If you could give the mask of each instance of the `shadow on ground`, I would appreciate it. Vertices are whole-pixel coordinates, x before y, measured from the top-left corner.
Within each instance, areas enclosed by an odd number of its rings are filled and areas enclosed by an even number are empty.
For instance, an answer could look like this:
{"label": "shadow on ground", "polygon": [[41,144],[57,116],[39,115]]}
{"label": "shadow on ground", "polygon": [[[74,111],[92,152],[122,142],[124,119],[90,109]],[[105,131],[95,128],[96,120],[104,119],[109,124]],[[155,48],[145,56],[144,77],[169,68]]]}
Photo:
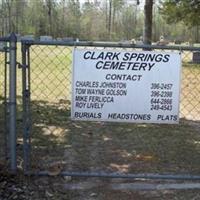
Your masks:
{"label": "shadow on ground", "polygon": [[[199,134],[200,124],[199,122],[182,119],[179,125],[165,125],[114,123],[88,122],[71,121],[70,117],[70,105],[62,102],[55,104],[43,101],[32,101],[31,107],[32,113],[31,117],[32,121],[31,142],[32,153],[31,156],[31,166],[33,171],[44,170],[49,170],[52,165],[55,167],[58,163],[62,165],[61,170],[84,172],[82,171],[99,172],[142,173],[184,173],[199,174],[200,170],[200,138]],[[163,184],[161,180],[155,181],[144,180],[116,179],[80,178],[61,177],[57,176],[43,177],[22,177],[18,178],[21,185],[20,188],[27,188],[28,194],[27,199],[60,199],[81,200],[85,199],[90,200],[108,200],[135,199],[139,200],[168,199],[198,199],[200,196],[199,189],[181,190],[159,189],[156,187],[170,186],[180,184],[176,181],[168,181]],[[21,106],[19,102],[17,120],[18,134],[18,152],[22,158],[22,115]],[[4,104],[0,102],[0,128],[2,137],[3,117]],[[187,183],[180,182],[181,185],[187,186]]]}
{"label": "shadow on ground", "polygon": [[[44,101],[32,101],[31,109],[32,111],[32,125],[31,140],[32,156],[31,158],[33,171],[35,169],[47,170],[49,166],[53,163],[59,162],[62,166],[62,170],[73,171],[111,172],[134,173],[141,173],[145,172],[152,173],[189,173],[200,174],[200,136],[199,134],[200,126],[199,122],[188,121],[182,118],[179,125],[163,125],[120,123],[88,122],[72,121],[70,118],[70,106],[65,103],[50,104]],[[17,140],[22,141],[21,136]]]}
{"label": "shadow on ground", "polygon": [[[70,106],[65,102],[60,102],[56,104],[52,104],[44,101],[32,101],[31,107],[32,113],[32,131],[31,135],[32,141],[32,148],[31,165],[33,171],[46,170],[52,173],[52,165],[55,172],[57,164],[62,165],[61,169],[68,171],[85,172],[83,171],[98,172],[140,173],[182,173],[199,174],[200,170],[200,161],[199,157],[200,153],[200,149],[199,122],[182,119],[179,125],[167,125],[112,123],[71,121],[70,116]],[[110,179],[58,177],[51,176],[49,177],[37,177],[31,178],[31,188],[39,192],[34,193],[34,198],[37,199],[45,198],[49,199],[92,200],[110,200],[135,199],[139,200],[168,199],[198,199],[200,194],[198,189],[184,190],[171,190],[165,189],[161,190],[155,189],[150,190],[144,188],[150,185],[155,188],[157,185],[162,184],[161,180],[156,181],[128,179]],[[177,181],[167,181],[166,184],[170,184],[177,183]],[[135,190],[134,187],[138,187],[139,184],[140,189]],[[21,141],[19,136],[18,140]]]}

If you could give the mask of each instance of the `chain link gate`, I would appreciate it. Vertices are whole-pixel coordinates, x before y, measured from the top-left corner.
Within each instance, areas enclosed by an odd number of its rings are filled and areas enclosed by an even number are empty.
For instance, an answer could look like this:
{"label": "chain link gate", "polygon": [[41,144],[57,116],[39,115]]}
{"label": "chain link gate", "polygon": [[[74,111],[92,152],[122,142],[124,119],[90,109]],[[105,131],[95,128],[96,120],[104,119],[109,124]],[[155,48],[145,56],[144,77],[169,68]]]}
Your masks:
{"label": "chain link gate", "polygon": [[[22,64],[23,110],[24,172],[28,175],[55,175],[91,177],[136,178],[165,179],[200,179],[199,173],[200,155],[198,148],[199,134],[198,122],[200,118],[199,111],[200,111],[199,94],[200,89],[198,86],[200,82],[199,75],[199,64],[191,65],[192,55],[192,51],[199,51],[200,49],[195,47],[157,46],[146,46],[142,45],[138,46],[118,44],[120,43],[64,42],[45,41],[45,42],[24,40],[22,43]],[[130,125],[118,123],[74,122],[70,120],[71,88],[71,74],[72,54],[73,48],[104,48],[131,49],[138,50],[145,49],[182,52],[183,72],[182,70],[181,101],[180,112],[181,120],[180,125]]]}
{"label": "chain link gate", "polygon": [[[200,139],[199,132],[200,109],[199,96],[200,88],[199,63],[191,63],[192,57],[192,52],[200,50],[198,47],[154,46],[147,46],[125,45],[117,43],[67,42],[56,42],[22,41],[21,46],[22,60],[21,64],[16,62],[17,52],[17,43],[15,34],[11,34],[11,36],[6,38],[0,38],[4,45],[0,50],[0,126],[1,138],[0,143],[5,149],[0,152],[1,160],[8,160],[9,168],[12,173],[16,173],[17,167],[16,139],[20,142],[21,138],[16,136],[18,126],[16,114],[17,91],[20,95],[22,87],[23,154],[24,172],[29,175],[53,175],[76,176],[99,177],[107,177],[167,179],[200,179],[199,172],[200,156],[199,143]],[[79,122],[71,121],[70,117],[71,97],[71,74],[72,54],[73,48],[130,49],[138,50],[145,49],[182,52],[182,61],[183,65],[182,76],[180,111],[181,120],[180,125],[146,125],[99,122]],[[22,80],[20,81],[21,76],[15,72],[17,64],[22,71]],[[18,81],[18,87],[15,86]]]}

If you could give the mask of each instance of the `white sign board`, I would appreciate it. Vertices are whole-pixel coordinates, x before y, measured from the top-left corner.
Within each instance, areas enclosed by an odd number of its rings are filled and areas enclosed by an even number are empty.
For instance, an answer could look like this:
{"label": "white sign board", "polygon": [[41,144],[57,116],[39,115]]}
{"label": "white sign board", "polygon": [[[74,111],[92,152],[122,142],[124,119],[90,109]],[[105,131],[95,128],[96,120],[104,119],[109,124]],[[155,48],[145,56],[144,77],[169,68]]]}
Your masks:
{"label": "white sign board", "polygon": [[80,49],[74,48],[73,69],[72,110],[71,115],[72,119],[79,120],[109,121],[122,122],[149,123],[178,123],[179,119],[179,104],[180,82],[181,58],[180,53],[143,51],[125,51],[86,49]]}

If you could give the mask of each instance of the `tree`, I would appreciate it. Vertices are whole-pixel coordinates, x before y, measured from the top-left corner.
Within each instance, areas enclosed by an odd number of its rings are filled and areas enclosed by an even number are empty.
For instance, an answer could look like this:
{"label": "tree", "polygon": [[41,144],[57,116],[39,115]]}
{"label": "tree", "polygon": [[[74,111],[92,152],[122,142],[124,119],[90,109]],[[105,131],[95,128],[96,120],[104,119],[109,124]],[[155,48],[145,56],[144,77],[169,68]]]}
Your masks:
{"label": "tree", "polygon": [[44,35],[48,34],[47,27],[48,24],[46,22],[47,20],[45,4],[44,4],[43,0],[39,0],[35,1],[30,1],[29,6],[29,7],[27,15],[27,30],[26,34],[33,34],[37,36]]}
{"label": "tree", "polygon": [[135,29],[136,31],[135,17],[134,6],[130,5],[128,6],[127,6],[123,9],[121,18],[122,22],[118,28],[119,30],[117,30],[119,33],[120,29],[121,29],[123,34],[122,35],[123,39],[128,40],[134,39],[132,38],[136,36],[135,33],[136,33]]}
{"label": "tree", "polygon": [[68,0],[67,2],[66,15],[67,23],[65,24],[66,28],[66,35],[74,38],[79,37],[80,33],[80,19],[81,17],[80,4],[79,0]]}
{"label": "tree", "polygon": [[[82,27],[81,28],[81,34],[82,38],[86,39],[84,40],[89,40],[89,38],[91,39],[93,35],[94,37],[93,30],[93,20],[97,14],[96,10],[93,4],[89,2],[85,2],[83,5],[82,12],[81,23]],[[97,21],[96,22],[97,24]]]}
{"label": "tree", "polygon": [[113,6],[112,21],[112,30],[115,31],[115,27],[116,13],[121,11],[124,5],[124,0],[113,0]]}
{"label": "tree", "polygon": [[144,27],[143,38],[144,44],[151,44],[152,38],[152,20],[153,4],[153,0],[145,0],[144,11]]}
{"label": "tree", "polygon": [[7,20],[6,4],[4,0],[2,0],[0,3],[0,12],[1,24],[0,29],[1,27],[1,35],[5,35],[8,31]]}
{"label": "tree", "polygon": [[200,25],[200,1],[198,0],[167,0],[163,2],[161,6],[161,12],[164,17],[167,21],[168,23],[172,23],[182,21],[187,25],[190,26],[195,26]]}
{"label": "tree", "polygon": [[193,30],[193,37],[195,42],[198,42],[199,40],[199,36],[200,16],[200,1],[198,0],[167,0],[163,2],[161,6],[161,12],[165,20],[170,24],[179,22],[183,22],[185,24]]}
{"label": "tree", "polygon": [[59,25],[59,21],[60,22],[58,17],[57,8],[57,4],[55,0],[45,0],[45,14],[44,12],[45,17],[45,21],[47,24],[47,31],[46,29],[47,34],[55,37],[56,35],[57,37],[57,32],[56,34]]}
{"label": "tree", "polygon": [[105,12],[104,10],[100,8],[99,1],[94,2],[96,3],[89,2],[85,2],[82,6],[82,12],[80,22],[81,20],[81,30],[80,37],[85,40],[104,40],[107,38],[108,34],[105,24],[105,16],[106,18]]}
{"label": "tree", "polygon": [[112,13],[112,7],[113,1],[111,0],[109,0],[109,10],[108,21],[108,25],[109,39],[111,36],[111,27]]}
{"label": "tree", "polygon": [[109,39],[111,39],[111,36],[114,31],[115,31],[115,26],[116,16],[117,12],[120,12],[123,7],[124,3],[124,0],[105,0],[106,17],[106,27],[108,31]]}

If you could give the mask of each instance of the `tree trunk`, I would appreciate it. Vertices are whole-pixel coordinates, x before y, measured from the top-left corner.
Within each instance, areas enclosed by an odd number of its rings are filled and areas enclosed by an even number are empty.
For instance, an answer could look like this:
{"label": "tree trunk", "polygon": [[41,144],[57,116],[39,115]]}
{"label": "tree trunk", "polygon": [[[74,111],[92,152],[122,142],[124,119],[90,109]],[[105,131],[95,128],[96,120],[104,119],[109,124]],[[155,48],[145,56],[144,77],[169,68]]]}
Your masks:
{"label": "tree trunk", "polygon": [[195,30],[195,43],[198,43],[199,41],[199,26],[197,24],[194,28]]}
{"label": "tree trunk", "polygon": [[62,32],[61,30],[61,36],[64,37],[65,33],[65,29],[66,31],[65,26],[65,8],[66,10],[65,5],[65,0],[61,1],[63,2],[62,15],[62,30],[61,28]]}
{"label": "tree trunk", "polygon": [[49,26],[48,31],[48,35],[50,35],[51,36],[53,31],[52,30],[52,0],[47,0],[46,2],[47,8],[48,20]]}
{"label": "tree trunk", "polygon": [[137,35],[137,13],[138,9],[136,8],[138,8],[138,4],[136,4],[134,14],[134,37],[138,36]]}
{"label": "tree trunk", "polygon": [[112,13],[112,0],[109,0],[109,12],[108,25],[109,39],[111,39],[111,27]]}
{"label": "tree trunk", "polygon": [[112,30],[114,33],[115,29],[115,19],[116,11],[116,7],[114,5],[113,7],[112,20]]}
{"label": "tree trunk", "polygon": [[143,40],[144,44],[148,44],[151,45],[152,39],[152,12],[153,4],[153,0],[145,0],[144,11],[144,25]]}
{"label": "tree trunk", "polygon": [[4,11],[4,0],[2,0],[1,9],[1,25],[2,23],[1,35],[2,37],[5,33],[5,20],[6,22],[5,18],[6,19]]}
{"label": "tree trunk", "polygon": [[105,0],[105,16],[106,14],[105,19],[105,27],[107,31],[108,29],[108,7],[107,0]]}
{"label": "tree trunk", "polygon": [[13,30],[12,29],[12,24],[11,11],[11,2],[8,0],[6,0],[6,4],[8,12],[8,31],[10,34]]}

